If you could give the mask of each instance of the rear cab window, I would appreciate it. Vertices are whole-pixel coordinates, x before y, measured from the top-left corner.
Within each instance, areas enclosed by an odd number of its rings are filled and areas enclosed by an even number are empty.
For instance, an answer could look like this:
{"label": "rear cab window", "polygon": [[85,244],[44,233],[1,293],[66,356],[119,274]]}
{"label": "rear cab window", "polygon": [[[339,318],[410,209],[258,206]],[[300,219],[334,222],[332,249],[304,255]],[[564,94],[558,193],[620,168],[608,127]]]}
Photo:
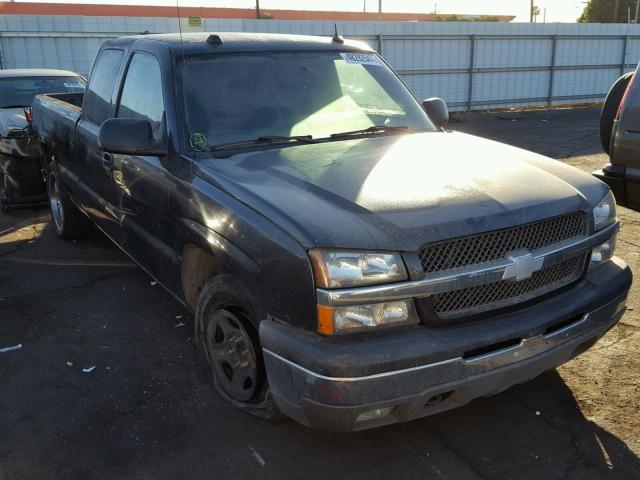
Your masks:
{"label": "rear cab window", "polygon": [[113,117],[112,106],[112,97],[117,76],[125,53],[119,49],[106,49],[102,51],[97,59],[90,78],[83,107],[83,119],[93,124],[99,125],[107,119]]}

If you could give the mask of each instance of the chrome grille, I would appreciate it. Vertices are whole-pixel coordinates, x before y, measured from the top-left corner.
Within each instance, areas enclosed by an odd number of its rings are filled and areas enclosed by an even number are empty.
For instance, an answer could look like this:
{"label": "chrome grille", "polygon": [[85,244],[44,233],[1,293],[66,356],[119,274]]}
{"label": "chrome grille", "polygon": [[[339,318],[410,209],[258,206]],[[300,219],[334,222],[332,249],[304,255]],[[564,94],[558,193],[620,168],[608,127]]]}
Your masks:
{"label": "chrome grille", "polygon": [[489,232],[474,236],[451,240],[428,245],[422,248],[419,253],[422,266],[425,272],[435,272],[482,263],[504,258],[508,254],[515,251],[525,249],[531,251],[569,239],[586,233],[585,217],[583,213],[578,212],[571,214],[555,217],[550,219],[513,228]]}
{"label": "chrome grille", "polygon": [[530,300],[568,285],[576,281],[582,276],[587,260],[587,254],[584,253],[534,273],[531,278],[521,281],[504,281],[448,292],[431,297],[437,314],[442,319],[446,319],[483,313],[487,311],[505,307]]}

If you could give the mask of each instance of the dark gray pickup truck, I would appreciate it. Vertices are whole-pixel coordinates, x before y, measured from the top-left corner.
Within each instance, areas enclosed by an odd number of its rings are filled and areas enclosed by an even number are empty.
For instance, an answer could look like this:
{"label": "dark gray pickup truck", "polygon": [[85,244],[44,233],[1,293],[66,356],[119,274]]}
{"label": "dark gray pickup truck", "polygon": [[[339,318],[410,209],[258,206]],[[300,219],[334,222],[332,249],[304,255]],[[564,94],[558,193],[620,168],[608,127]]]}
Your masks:
{"label": "dark gray pickup truck", "polygon": [[417,100],[383,59],[362,43],[329,38],[224,33],[184,35],[151,35],[107,41],[98,56],[80,109],[61,96],[38,96],[33,109],[34,127],[50,165],[49,196],[56,232],[64,239],[81,237],[91,221],[195,314],[195,343],[215,388],[222,397],[244,411],[269,419],[287,415],[306,425],[341,431],[359,430],[433,414],[503,390],[573,358],[590,347],[623,316],[632,274],[623,261],[613,256],[618,225],[615,201],[605,184],[569,166],[520,149],[446,130],[447,108],[440,99]]}

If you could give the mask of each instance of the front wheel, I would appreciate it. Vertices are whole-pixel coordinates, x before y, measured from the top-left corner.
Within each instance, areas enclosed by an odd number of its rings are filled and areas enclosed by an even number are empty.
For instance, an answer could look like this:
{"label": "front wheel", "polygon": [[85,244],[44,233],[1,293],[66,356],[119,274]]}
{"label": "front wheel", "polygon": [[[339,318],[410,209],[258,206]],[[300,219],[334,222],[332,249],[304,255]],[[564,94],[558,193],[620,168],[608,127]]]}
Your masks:
{"label": "front wheel", "polygon": [[284,418],[275,405],[269,391],[267,380],[257,335],[250,321],[250,300],[234,278],[227,275],[220,275],[206,283],[201,293],[196,310],[195,321],[195,342],[201,361],[204,365],[207,377],[211,381],[219,396],[240,410],[258,417],[272,421],[277,421]]}
{"label": "front wheel", "polygon": [[51,216],[56,233],[59,237],[65,240],[72,240],[84,238],[91,232],[92,228],[90,221],[79,211],[66,192],[53,168],[49,173],[47,184],[47,189]]}

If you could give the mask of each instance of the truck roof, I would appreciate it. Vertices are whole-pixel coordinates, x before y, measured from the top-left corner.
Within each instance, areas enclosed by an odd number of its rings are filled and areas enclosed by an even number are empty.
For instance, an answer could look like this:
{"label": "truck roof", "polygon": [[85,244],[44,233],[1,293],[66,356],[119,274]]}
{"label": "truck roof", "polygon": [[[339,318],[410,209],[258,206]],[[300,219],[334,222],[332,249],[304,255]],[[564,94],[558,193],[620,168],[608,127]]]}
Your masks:
{"label": "truck roof", "polygon": [[0,71],[0,78],[34,77],[42,76],[45,77],[52,77],[50,76],[59,77],[80,77],[81,75],[71,71],[52,69],[5,69]]}
{"label": "truck roof", "polygon": [[[220,52],[288,51],[307,51],[311,50],[330,51],[373,51],[368,45],[363,42],[345,39],[343,43],[332,41],[332,35],[321,36],[258,33],[222,32],[203,32],[199,33],[186,33],[181,35],[177,33],[165,34],[152,34],[123,37],[105,42],[105,46],[123,46],[138,41],[159,41],[165,43],[174,52],[183,52],[189,54]],[[222,43],[210,43],[206,40],[213,35],[218,36]]]}

